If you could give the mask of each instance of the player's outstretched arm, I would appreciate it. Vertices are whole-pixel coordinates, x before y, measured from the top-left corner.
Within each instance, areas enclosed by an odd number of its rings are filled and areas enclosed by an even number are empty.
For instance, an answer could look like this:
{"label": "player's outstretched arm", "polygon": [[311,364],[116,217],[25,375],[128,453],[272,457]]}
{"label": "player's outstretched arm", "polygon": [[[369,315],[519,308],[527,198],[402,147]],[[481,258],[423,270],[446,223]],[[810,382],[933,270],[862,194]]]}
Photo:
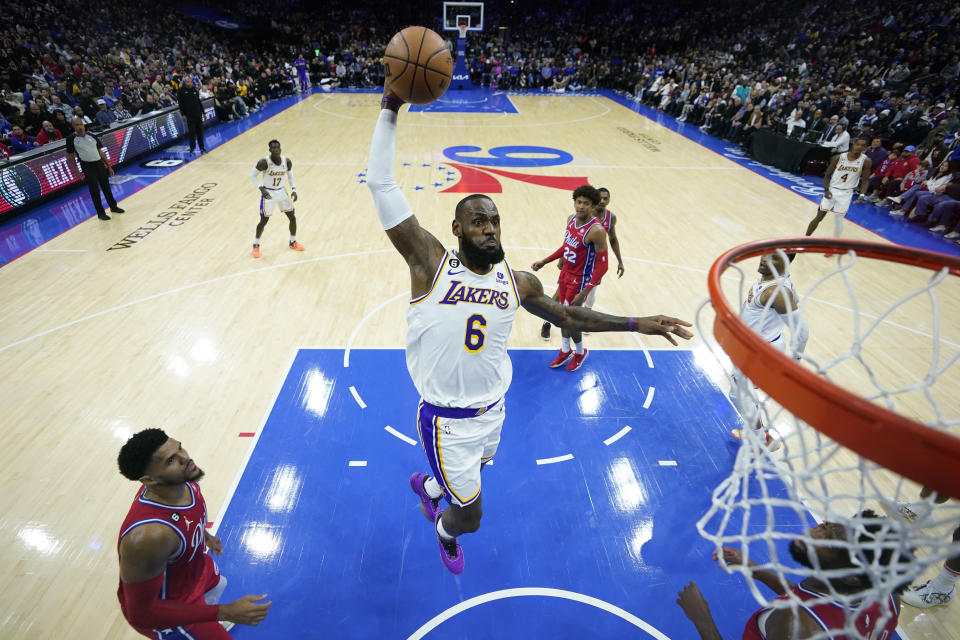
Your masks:
{"label": "player's outstretched arm", "polygon": [[532,273],[515,271],[514,275],[518,289],[521,305],[529,312],[562,328],[574,331],[608,332],[623,331],[633,331],[649,335],[661,335],[673,344],[678,345],[673,336],[688,339],[694,335],[683,327],[693,326],[688,322],[675,318],[661,315],[644,317],[622,317],[605,314],[583,307],[564,306],[545,295],[540,281]]}
{"label": "player's outstretched arm", "polygon": [[367,185],[371,192],[381,224],[391,242],[406,261],[410,269],[413,297],[426,293],[445,253],[443,246],[437,239],[420,225],[402,191],[395,181],[393,171],[395,152],[395,140],[399,107],[404,103],[389,88],[385,88],[380,111],[372,139],[367,174]]}
{"label": "player's outstretched arm", "polygon": [[784,595],[788,591],[792,589],[795,585],[784,577],[770,570],[759,568],[753,560],[743,563],[742,551],[730,547],[722,546],[722,555],[715,550],[712,558],[723,566],[738,566],[746,564],[751,568],[751,577],[769,588],[778,596]]}
{"label": "player's outstretched arm", "polygon": [[712,617],[709,606],[695,582],[692,581],[679,592],[676,602],[690,621],[695,625],[701,640],[722,640],[722,637]]}
{"label": "player's outstretched arm", "polygon": [[180,538],[166,525],[152,523],[138,526],[123,538],[119,547],[121,588],[124,596],[125,614],[133,624],[148,628],[165,629],[197,623],[221,620],[255,626],[265,618],[272,602],[262,603],[266,595],[247,595],[233,602],[221,605],[191,604],[181,601],[160,598],[164,573],[169,559],[181,546]]}

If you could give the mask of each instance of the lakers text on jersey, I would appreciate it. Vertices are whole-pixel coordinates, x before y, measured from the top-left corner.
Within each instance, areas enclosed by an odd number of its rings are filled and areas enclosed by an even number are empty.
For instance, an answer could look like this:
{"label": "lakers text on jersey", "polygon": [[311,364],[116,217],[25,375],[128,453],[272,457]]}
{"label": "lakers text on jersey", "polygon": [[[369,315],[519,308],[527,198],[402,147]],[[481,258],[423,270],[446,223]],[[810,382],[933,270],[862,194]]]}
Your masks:
{"label": "lakers text on jersey", "polygon": [[428,293],[410,301],[408,312],[408,329],[406,355],[408,371],[420,395],[427,402],[441,407],[479,408],[487,406],[503,397],[512,379],[512,367],[507,351],[507,341],[519,303],[514,277],[506,261],[497,264],[486,274],[476,274],[465,267],[453,251],[446,254]]}

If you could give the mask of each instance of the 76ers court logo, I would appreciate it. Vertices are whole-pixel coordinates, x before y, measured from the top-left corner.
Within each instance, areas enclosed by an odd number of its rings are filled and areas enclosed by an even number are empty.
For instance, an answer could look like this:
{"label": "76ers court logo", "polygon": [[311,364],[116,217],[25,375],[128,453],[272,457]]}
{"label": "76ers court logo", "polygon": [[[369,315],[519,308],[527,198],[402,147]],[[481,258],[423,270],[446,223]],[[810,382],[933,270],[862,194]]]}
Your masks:
{"label": "76ers court logo", "polygon": [[465,145],[456,147],[448,147],[442,152],[451,162],[446,163],[460,172],[460,181],[439,193],[504,193],[498,177],[525,183],[569,191],[589,182],[586,176],[551,176],[511,171],[505,171],[498,167],[553,167],[571,162],[574,157],[565,151],[551,147],[541,147],[518,145],[494,147],[488,151],[486,155],[474,155],[483,148]]}
{"label": "76ers court logo", "polygon": [[486,155],[475,155],[484,150],[480,147],[467,145],[444,148],[443,154],[448,160],[447,164],[459,171],[461,179],[440,193],[503,193],[499,177],[526,183],[569,191],[589,182],[587,176],[561,176],[524,173],[503,170],[503,167],[518,168],[534,168],[556,166],[570,163],[573,159],[572,154],[556,148],[537,146],[502,146],[489,149]]}

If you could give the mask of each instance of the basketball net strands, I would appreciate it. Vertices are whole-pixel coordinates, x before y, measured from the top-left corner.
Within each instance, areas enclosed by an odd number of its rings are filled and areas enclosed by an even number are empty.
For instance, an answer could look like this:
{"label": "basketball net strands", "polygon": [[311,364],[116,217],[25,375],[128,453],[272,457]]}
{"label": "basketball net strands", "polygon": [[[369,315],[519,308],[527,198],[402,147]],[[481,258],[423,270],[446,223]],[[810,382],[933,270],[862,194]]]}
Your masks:
{"label": "basketball net strands", "polygon": [[[750,576],[763,568],[792,583],[812,576],[827,587],[803,607],[824,603],[840,604],[846,611],[846,627],[841,631],[824,631],[811,638],[861,637],[856,628],[873,605],[871,628],[883,629],[886,599],[897,589],[960,551],[951,534],[960,523],[960,505],[953,500],[934,507],[932,495],[917,519],[901,514],[897,502],[918,502],[921,485],[960,499],[960,339],[960,258],[895,246],[835,239],[802,238],[756,242],[731,249],[716,260],[707,277],[711,296],[697,310],[697,329],[711,352],[732,377],[731,400],[743,419],[743,440],[730,475],[713,490],[711,507],[697,523],[698,532],[718,549],[726,545],[741,549],[744,565],[724,568],[744,575],[756,600],[766,606],[799,610],[802,602],[794,595],[771,601]],[[789,357],[744,324],[738,317],[748,291],[759,256],[780,253],[788,271],[815,274],[807,289],[797,283],[800,313],[810,326],[810,345],[800,362]],[[850,554],[847,568],[821,568],[816,553],[808,553],[813,568],[798,566],[787,549],[793,539],[801,540],[806,550],[828,547]],[[841,524],[846,534],[843,540],[813,539],[808,530],[821,521]],[[789,286],[771,264],[777,284],[768,305],[782,293],[790,296]],[[753,428],[759,418],[783,446],[775,450],[767,444],[764,431]],[[902,278],[884,278],[892,263],[904,273]],[[849,314],[849,326],[836,326],[837,315]],[[730,301],[725,284],[738,286]],[[710,340],[710,307],[715,312]],[[832,263],[817,254],[833,254]],[[877,517],[860,515],[869,508]],[[795,326],[796,313],[786,321]]]}

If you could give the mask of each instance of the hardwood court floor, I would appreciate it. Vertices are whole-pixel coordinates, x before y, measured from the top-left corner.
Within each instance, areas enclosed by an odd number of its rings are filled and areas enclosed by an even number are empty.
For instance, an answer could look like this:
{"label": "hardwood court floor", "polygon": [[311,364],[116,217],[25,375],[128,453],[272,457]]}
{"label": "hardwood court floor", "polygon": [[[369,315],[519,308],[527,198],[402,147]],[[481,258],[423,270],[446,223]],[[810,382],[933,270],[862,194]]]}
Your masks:
{"label": "hardwood court floor", "polygon": [[[289,109],[123,201],[127,213],[106,224],[92,219],[0,270],[0,369],[5,373],[0,398],[6,408],[0,534],[0,593],[6,613],[0,621],[3,638],[57,637],[79,632],[82,637],[133,638],[117,607],[116,535],[136,487],[118,474],[114,461],[119,447],[135,430],[158,425],[180,440],[207,473],[203,487],[212,518],[221,510],[251,442],[237,434],[257,431],[298,346],[403,346],[408,282],[404,266],[380,229],[363,177],[379,95],[319,94]],[[581,176],[610,189],[626,266],[622,280],[609,273],[599,294],[599,307],[622,314],[666,313],[692,320],[706,294],[705,271],[722,250],[753,239],[801,235],[815,209],[810,201],[603,97],[517,96],[517,115],[401,113],[397,144],[397,177],[421,223],[450,247],[452,208],[461,195],[433,186],[444,148],[469,144],[485,150],[506,145],[550,146],[571,153],[574,161],[555,167],[508,170],[541,175]],[[501,177],[503,192],[492,196],[502,215],[503,241],[513,268],[525,268],[557,247],[572,206],[570,192]],[[286,220],[278,213],[265,230],[260,261],[249,255],[260,200],[247,175],[275,137],[294,163],[299,195],[297,214],[304,254],[288,250]],[[809,354],[823,360],[839,349],[850,324],[849,301],[836,286],[820,294],[808,317],[812,335]],[[884,325],[874,357],[889,378],[921,375],[926,368],[924,335]],[[901,621],[912,639],[960,638],[960,604],[923,613],[905,606]],[[942,357],[955,355],[960,339],[960,287],[950,282],[940,298]],[[895,292],[917,279],[882,263],[863,279],[871,292],[859,302],[876,315],[883,292]],[[801,291],[832,266],[829,261],[813,256],[796,262],[794,280]],[[510,345],[541,348],[537,320],[521,312]],[[937,393],[946,416],[960,415],[955,370]],[[588,335],[588,347],[633,348],[638,344],[631,335]],[[898,313],[897,323],[923,333],[931,331],[931,318],[912,308]],[[848,223],[844,236],[877,241],[874,234]],[[907,401],[901,410],[925,418],[929,405]],[[847,382],[856,389],[863,381],[851,372]],[[553,267],[541,277],[551,291]],[[700,336],[689,345],[706,355]],[[825,220],[819,235],[830,235],[831,223]],[[664,347],[665,342],[643,339],[648,346]]]}

